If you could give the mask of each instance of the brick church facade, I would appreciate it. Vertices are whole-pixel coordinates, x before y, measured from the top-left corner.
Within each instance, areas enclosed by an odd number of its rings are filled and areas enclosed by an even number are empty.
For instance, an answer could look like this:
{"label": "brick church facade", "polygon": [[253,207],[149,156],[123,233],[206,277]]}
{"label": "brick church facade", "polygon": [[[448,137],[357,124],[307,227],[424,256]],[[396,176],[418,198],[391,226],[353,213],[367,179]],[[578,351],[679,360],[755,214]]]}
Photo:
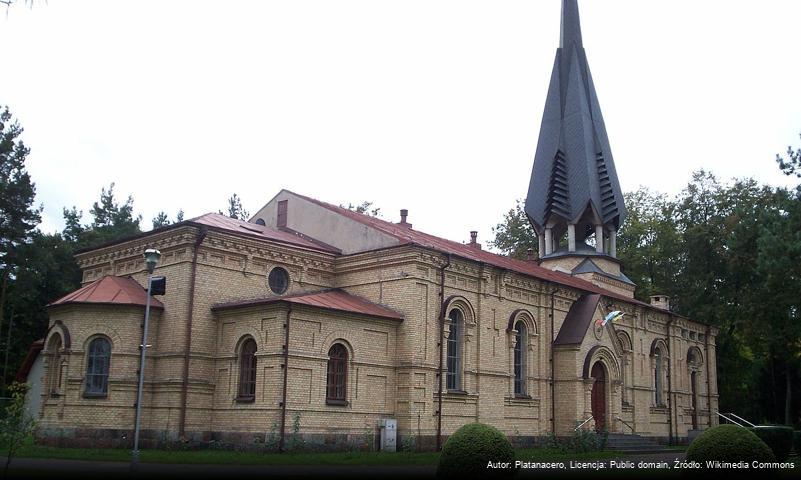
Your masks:
{"label": "brick church facade", "polygon": [[[36,408],[39,439],[51,443],[130,446],[133,429],[147,276],[142,252],[153,247],[163,254],[154,274],[167,278],[167,294],[153,298],[142,406],[142,426],[146,444],[212,440],[239,445],[284,444],[295,432],[309,445],[324,448],[358,448],[376,435],[380,419],[397,419],[399,439],[431,449],[463,424],[476,421],[491,424],[523,444],[554,434],[566,437],[579,427],[652,437],[664,442],[686,440],[691,433],[717,424],[716,329],[671,312],[667,297],[655,296],[649,304],[634,299],[634,285],[621,271],[614,240],[626,214],[581,40],[576,1],[563,1],[562,35],[540,135],[526,210],[540,240],[540,258],[523,261],[483,251],[474,234],[468,243],[445,240],[414,229],[405,210],[397,223],[364,215],[283,189],[247,222],[209,214],[77,254],[84,286],[50,305],[50,326],[41,346],[41,402]],[[602,325],[602,320],[617,310],[624,315]]]}

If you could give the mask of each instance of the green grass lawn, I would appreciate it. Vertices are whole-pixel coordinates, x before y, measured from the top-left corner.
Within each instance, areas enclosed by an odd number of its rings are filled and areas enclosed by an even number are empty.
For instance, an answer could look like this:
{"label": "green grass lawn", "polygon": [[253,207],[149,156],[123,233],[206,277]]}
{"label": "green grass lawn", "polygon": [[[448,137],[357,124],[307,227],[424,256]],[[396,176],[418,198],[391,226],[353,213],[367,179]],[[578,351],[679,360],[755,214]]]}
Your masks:
{"label": "green grass lawn", "polygon": [[[326,453],[289,453],[285,454],[269,453],[241,452],[218,450],[175,451],[166,450],[141,450],[140,461],[144,463],[208,464],[275,465],[436,465],[440,453],[430,452],[420,453],[348,452]],[[128,462],[132,456],[130,450],[118,449],[89,449],[48,447],[35,445],[25,445],[19,451],[16,458],[40,458]],[[517,449],[517,459],[527,461],[599,460],[619,456],[619,452],[605,451],[577,454],[568,454],[546,449]]]}

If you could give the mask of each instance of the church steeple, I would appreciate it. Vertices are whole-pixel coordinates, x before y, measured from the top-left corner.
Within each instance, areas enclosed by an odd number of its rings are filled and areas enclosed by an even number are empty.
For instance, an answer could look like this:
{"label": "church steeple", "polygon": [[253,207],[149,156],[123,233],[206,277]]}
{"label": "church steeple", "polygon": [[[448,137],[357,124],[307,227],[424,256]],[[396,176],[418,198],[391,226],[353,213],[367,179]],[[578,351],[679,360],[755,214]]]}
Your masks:
{"label": "church steeple", "polygon": [[[560,45],[557,51],[544,111],[525,208],[526,213],[539,238],[541,259],[567,256],[616,258],[616,232],[625,219],[626,212],[603,119],[583,46],[577,0],[562,0]],[[584,240],[594,235],[596,240],[596,248],[585,245]],[[559,241],[567,234],[564,244]]]}

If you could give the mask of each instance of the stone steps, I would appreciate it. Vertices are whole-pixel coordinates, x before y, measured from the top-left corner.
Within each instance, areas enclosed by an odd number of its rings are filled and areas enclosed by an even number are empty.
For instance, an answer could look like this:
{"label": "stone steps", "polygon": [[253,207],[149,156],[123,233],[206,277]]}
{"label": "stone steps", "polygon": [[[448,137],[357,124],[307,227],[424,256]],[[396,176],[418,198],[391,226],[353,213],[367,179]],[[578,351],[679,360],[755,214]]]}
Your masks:
{"label": "stone steps", "polygon": [[667,452],[672,451],[653,439],[642,437],[636,434],[609,434],[607,440],[606,449],[611,450],[629,453],[646,453]]}

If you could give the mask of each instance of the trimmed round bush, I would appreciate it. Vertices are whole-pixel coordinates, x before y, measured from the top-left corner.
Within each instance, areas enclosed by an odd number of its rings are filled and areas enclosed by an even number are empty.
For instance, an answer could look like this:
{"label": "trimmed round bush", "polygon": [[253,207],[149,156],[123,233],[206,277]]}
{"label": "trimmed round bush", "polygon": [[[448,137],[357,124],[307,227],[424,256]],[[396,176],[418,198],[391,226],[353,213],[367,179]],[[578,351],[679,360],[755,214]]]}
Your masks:
{"label": "trimmed round bush", "polygon": [[695,439],[690,445],[686,454],[686,460],[697,461],[703,465],[707,461],[737,462],[742,461],[753,462],[751,461],[770,462],[775,461],[775,457],[769,446],[748,429],[733,425],[720,425],[707,430]]}
{"label": "trimmed round bush", "polygon": [[767,426],[760,426],[751,429],[756,435],[768,445],[775,455],[777,460],[781,462],[786,460],[789,456],[793,443],[793,431],[791,427],[776,425],[771,425]]}
{"label": "trimmed round bush", "polygon": [[794,434],[793,440],[793,444],[795,452],[796,455],[801,456],[801,431],[795,431]]}
{"label": "trimmed round bush", "polygon": [[[514,449],[506,436],[492,426],[479,423],[472,423],[463,426],[451,435],[443,447],[437,470],[437,476],[443,478],[453,478],[457,477],[470,478],[477,476],[486,477],[495,477],[511,475],[515,473],[514,464],[515,460]],[[506,464],[506,468],[487,468],[490,462],[499,466]]]}

